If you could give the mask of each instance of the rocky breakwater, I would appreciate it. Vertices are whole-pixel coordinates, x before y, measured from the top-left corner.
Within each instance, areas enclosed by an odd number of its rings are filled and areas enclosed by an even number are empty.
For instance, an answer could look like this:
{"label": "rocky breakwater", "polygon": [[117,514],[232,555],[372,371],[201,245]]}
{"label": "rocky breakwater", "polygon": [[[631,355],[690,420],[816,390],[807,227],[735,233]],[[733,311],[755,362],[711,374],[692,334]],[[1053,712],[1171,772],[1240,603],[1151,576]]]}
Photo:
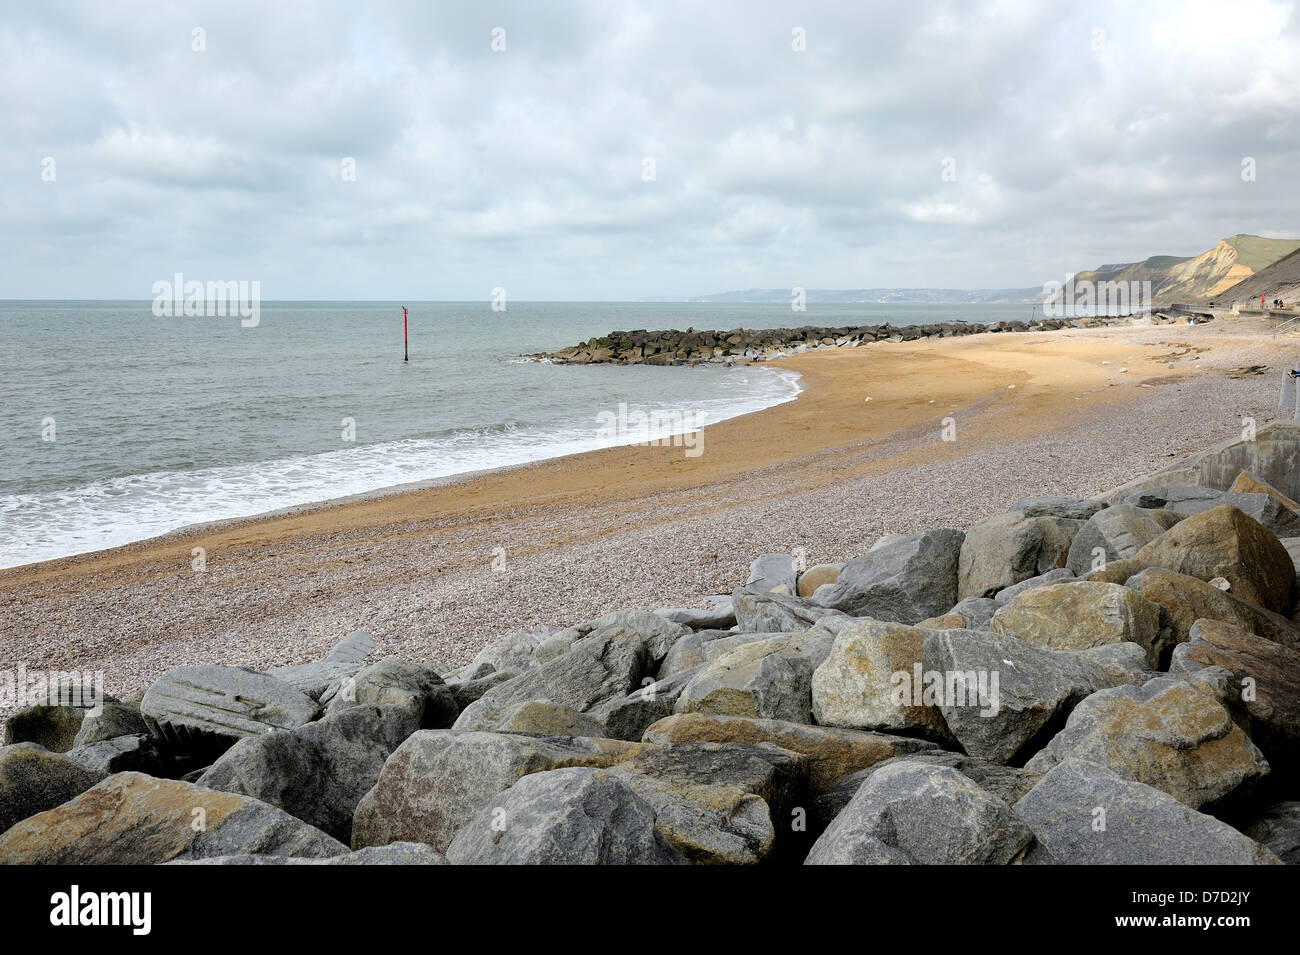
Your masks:
{"label": "rocky breakwater", "polygon": [[[974,526],[886,535],[849,562],[805,567],[791,554],[762,554],[732,593],[701,600],[708,607],[617,610],[570,626],[528,631],[508,627],[465,668],[373,656],[371,638],[353,633],[326,660],[260,673],[223,665],[176,668],[137,700],[76,709],[55,698],[35,702],[8,722],[0,764],[0,863],[580,864],[1272,864],[1300,862],[1300,656],[1295,499],[1259,477],[1300,449],[1300,426],[1263,429],[1249,453],[1259,472],[1209,485],[1161,484],[1159,474],[1108,501],[1031,496]],[[1246,453],[1228,445],[1168,471],[1182,480]]]}
{"label": "rocky breakwater", "polygon": [[600,363],[666,365],[733,362],[738,359],[771,360],[822,348],[856,347],[877,342],[900,342],[988,333],[1011,333],[1136,324],[1174,324],[1177,318],[1161,313],[1136,317],[1043,318],[1035,321],[1002,321],[986,325],[963,322],[948,322],[901,326],[884,325],[715,330],[648,330],[616,331],[559,351],[528,356],[534,360],[565,364],[596,364]]}

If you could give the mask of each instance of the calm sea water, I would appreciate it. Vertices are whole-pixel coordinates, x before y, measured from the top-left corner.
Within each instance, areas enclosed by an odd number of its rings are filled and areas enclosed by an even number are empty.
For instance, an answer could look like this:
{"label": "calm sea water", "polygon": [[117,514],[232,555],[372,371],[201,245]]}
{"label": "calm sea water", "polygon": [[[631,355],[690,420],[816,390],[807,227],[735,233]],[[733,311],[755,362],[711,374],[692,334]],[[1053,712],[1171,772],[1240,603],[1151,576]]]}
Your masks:
{"label": "calm sea water", "polygon": [[501,313],[483,303],[405,303],[410,310],[411,361],[402,358],[402,303],[264,302],[258,326],[245,329],[238,318],[158,318],[147,302],[0,302],[0,425],[7,440],[0,464],[0,568],[116,546],[203,521],[243,516],[477,470],[522,463],[619,443],[599,431],[598,416],[626,404],[630,412],[688,411],[703,425],[790,400],[798,393],[797,378],[776,364],[758,368],[571,367],[518,361],[522,354],[553,350],[617,329],[768,327],[892,322],[897,325],[961,319],[978,323],[1025,317],[1025,306],[814,305],[796,316],[784,305],[512,303]]}

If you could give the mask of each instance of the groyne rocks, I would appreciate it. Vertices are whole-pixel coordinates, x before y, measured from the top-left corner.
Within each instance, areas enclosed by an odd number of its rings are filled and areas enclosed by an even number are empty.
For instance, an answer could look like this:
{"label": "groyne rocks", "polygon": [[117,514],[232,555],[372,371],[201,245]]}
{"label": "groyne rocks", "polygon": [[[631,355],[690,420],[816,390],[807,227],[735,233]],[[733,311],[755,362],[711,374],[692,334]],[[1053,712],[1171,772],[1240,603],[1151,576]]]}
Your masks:
{"label": "groyne rocks", "polygon": [[563,364],[624,364],[673,365],[773,360],[821,348],[857,347],[878,342],[902,342],[989,333],[1016,333],[1143,324],[1174,324],[1187,321],[1187,317],[1158,311],[1152,314],[1074,318],[1041,318],[1035,321],[1001,321],[989,324],[949,322],[896,326],[890,324],[824,327],[808,325],[792,328],[709,330],[649,330],[615,331],[555,352],[529,355],[534,360]]}

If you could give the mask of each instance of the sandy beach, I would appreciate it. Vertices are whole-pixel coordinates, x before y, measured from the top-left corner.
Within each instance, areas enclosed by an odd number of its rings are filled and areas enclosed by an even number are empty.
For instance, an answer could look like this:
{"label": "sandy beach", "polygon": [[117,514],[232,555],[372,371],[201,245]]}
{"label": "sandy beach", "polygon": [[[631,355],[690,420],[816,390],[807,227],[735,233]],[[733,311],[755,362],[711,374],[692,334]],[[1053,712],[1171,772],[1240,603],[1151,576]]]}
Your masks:
{"label": "sandy beach", "polygon": [[[804,393],[795,401],[708,427],[695,458],[680,447],[619,447],[492,473],[448,484],[186,531],[113,550],[0,571],[0,667],[104,670],[108,692],[129,696],[175,665],[217,662],[260,668],[314,659],[355,628],[375,634],[376,653],[452,665],[467,662],[484,643],[509,629],[569,623],[620,608],[694,603],[743,583],[749,562],[759,553],[804,548],[810,563],[844,560],[862,552],[882,533],[931,526],[965,527],[1029,493],[1091,495],[1240,431],[1245,416],[1262,423],[1277,417],[1277,373],[1295,359],[1295,341],[1274,339],[1269,322],[1242,319],[1183,325],[978,336],[810,352],[779,363],[803,374]],[[193,548],[206,553],[206,570],[191,569]],[[955,440],[944,440],[945,417],[955,421]]]}

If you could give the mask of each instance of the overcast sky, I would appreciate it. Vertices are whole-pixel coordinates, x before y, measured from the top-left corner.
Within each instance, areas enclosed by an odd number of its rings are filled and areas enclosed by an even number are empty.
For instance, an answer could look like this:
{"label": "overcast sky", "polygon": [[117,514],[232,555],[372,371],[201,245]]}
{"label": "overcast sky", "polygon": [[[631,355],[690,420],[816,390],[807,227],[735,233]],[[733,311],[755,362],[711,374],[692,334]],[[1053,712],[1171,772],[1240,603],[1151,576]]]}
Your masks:
{"label": "overcast sky", "polygon": [[[189,280],[260,279],[263,298],[487,299],[498,285],[513,299],[621,299],[749,288],[992,287],[1039,285],[1073,270],[1155,254],[1197,254],[1231,233],[1300,236],[1300,21],[1292,3],[825,2],[592,0],[588,2],[167,2],[63,3],[5,3],[0,25],[0,298],[152,298],[152,283],[181,270]],[[355,181],[344,181],[344,157],[355,159]],[[1243,179],[1244,158],[1254,159],[1255,181]],[[499,26],[506,49],[491,48]]]}

